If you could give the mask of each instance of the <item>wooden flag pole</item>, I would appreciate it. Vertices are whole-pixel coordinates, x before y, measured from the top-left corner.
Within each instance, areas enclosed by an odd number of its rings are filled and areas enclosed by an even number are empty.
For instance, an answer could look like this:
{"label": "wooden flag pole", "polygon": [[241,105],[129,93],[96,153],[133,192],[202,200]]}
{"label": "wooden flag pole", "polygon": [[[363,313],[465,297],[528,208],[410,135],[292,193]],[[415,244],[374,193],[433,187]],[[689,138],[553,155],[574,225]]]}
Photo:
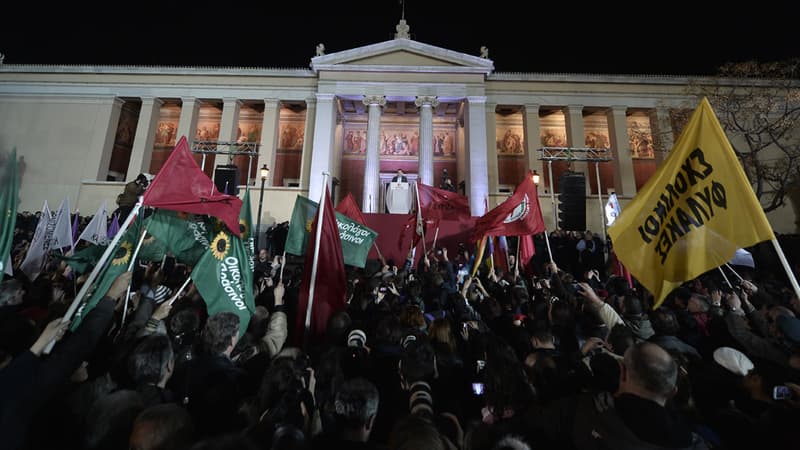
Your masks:
{"label": "wooden flag pole", "polygon": [[797,297],[800,298],[800,286],[783,252],[776,238],[771,241],[776,251],[790,281]]}
{"label": "wooden flag pole", "polygon": [[[115,250],[122,236],[136,216],[142,205],[142,197],[140,197],[137,203],[136,203],[121,227],[108,246],[93,270],[85,282],[78,294],[73,301],[62,318],[62,323],[68,323],[76,311],[102,269]],[[51,340],[42,353],[49,354],[55,344],[55,340]]]}
{"label": "wooden flag pole", "polygon": [[[373,241],[373,245],[377,253],[382,264],[386,265],[386,262],[375,241]],[[413,239],[412,242],[413,244]]]}
{"label": "wooden flag pole", "polygon": [[434,237],[433,241],[432,248],[435,249],[438,236],[439,231],[439,227],[437,226],[436,228]]}

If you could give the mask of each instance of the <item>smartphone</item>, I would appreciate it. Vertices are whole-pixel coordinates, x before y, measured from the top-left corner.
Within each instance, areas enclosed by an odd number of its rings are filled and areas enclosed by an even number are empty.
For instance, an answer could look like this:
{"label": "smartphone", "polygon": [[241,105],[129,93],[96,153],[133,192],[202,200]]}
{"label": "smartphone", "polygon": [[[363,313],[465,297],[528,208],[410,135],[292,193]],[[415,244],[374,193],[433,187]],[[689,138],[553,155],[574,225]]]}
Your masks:
{"label": "smartphone", "polygon": [[472,383],[472,390],[475,395],[483,395],[485,388],[484,384],[482,383]]}
{"label": "smartphone", "polygon": [[774,400],[783,400],[792,398],[792,392],[790,388],[784,385],[774,386],[772,396]]}
{"label": "smartphone", "polygon": [[379,288],[379,292],[383,293],[387,292],[387,287],[385,286],[380,286]]}
{"label": "smartphone", "polygon": [[164,260],[164,264],[162,268],[162,273],[166,275],[171,274],[174,269],[175,269],[176,263],[176,258],[172,256],[167,256]]}

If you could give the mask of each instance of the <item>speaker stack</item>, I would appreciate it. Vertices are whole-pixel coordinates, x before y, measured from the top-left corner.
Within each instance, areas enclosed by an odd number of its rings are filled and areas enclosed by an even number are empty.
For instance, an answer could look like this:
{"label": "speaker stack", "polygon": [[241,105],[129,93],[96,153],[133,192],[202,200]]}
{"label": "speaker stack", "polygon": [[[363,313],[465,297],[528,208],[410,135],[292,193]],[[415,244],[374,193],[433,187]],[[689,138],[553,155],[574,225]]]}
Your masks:
{"label": "speaker stack", "polygon": [[215,168],[214,177],[214,182],[217,189],[221,192],[231,195],[238,195],[239,177],[239,171],[236,165],[220,165]]}
{"label": "speaker stack", "polygon": [[586,231],[586,226],[585,196],[586,182],[585,177],[583,173],[575,172],[564,172],[559,179],[559,229],[570,231]]}

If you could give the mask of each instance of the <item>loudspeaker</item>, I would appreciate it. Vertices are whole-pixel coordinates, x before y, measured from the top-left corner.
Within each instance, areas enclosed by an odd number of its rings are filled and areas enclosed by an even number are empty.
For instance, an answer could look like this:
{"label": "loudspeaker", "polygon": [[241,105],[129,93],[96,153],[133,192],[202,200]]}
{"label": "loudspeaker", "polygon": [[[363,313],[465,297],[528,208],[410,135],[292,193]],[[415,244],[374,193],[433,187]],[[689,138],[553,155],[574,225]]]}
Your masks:
{"label": "loudspeaker", "polygon": [[237,165],[220,165],[215,168],[214,177],[214,182],[217,189],[221,192],[231,195],[238,195],[239,191],[238,187],[239,185],[239,171]]}
{"label": "loudspeaker", "polygon": [[586,231],[586,226],[585,195],[586,183],[584,174],[576,172],[564,172],[559,179],[559,229],[571,231]]}

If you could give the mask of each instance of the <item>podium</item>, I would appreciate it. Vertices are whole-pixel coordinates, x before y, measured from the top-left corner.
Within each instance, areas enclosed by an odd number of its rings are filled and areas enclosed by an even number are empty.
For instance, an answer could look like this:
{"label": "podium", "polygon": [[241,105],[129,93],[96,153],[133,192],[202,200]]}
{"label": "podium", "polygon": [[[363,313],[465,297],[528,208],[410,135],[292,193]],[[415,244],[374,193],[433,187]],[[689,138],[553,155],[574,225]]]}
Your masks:
{"label": "podium", "polygon": [[390,214],[408,214],[411,209],[412,203],[412,195],[409,182],[390,182],[386,194],[386,208]]}

